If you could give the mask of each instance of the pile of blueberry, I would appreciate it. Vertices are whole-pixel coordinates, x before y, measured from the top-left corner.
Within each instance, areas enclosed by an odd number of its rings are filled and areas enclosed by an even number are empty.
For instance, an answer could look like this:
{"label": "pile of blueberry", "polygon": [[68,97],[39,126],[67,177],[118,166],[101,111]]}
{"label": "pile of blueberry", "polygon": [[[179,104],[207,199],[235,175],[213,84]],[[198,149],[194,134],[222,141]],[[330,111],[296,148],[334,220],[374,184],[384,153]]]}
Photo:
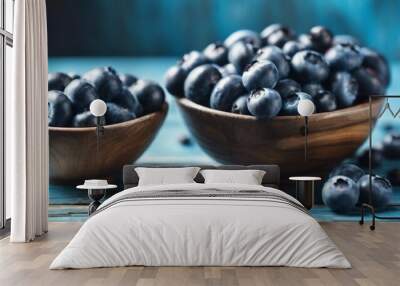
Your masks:
{"label": "pile of blueberry", "polygon": [[120,74],[110,67],[101,67],[90,70],[81,76],[73,74],[67,74],[59,72],[48,74],[48,125],[59,127],[89,127],[96,126],[96,118],[90,113],[89,108],[91,102],[96,99],[101,99],[106,102],[107,107],[107,111],[105,115],[105,125],[115,124],[126,121],[160,110],[165,100],[165,95],[163,90],[157,83],[146,80],[142,80],[130,74]]}
{"label": "pile of blueberry", "polygon": [[[379,168],[382,173],[386,173],[387,178],[389,179],[394,186],[400,186],[400,170],[398,166],[398,162],[400,161],[400,132],[397,130],[393,130],[384,136],[381,141],[372,146],[371,151],[371,161],[373,169]],[[369,164],[369,149],[364,149],[357,153],[355,158],[357,163],[364,168],[368,168]]]}
{"label": "pile of blueberry", "polygon": [[199,104],[219,110],[255,116],[259,118],[270,118],[281,115],[297,115],[297,105],[300,99],[309,99],[314,102],[317,112],[328,112],[354,105],[367,99],[370,94],[383,94],[390,81],[390,73],[387,61],[381,54],[366,47],[361,47],[357,39],[348,35],[334,35],[324,26],[314,26],[308,33],[297,36],[292,29],[280,24],[274,24],[265,28],[260,34],[250,30],[239,30],[230,35],[223,43],[219,42],[211,43],[202,52],[194,51],[187,54],[174,66],[169,69],[165,76],[167,90],[176,97],[185,97]]}
{"label": "pile of blueberry", "polygon": [[[341,165],[333,170],[324,186],[322,194],[324,203],[336,212],[343,213],[350,211],[357,204],[369,202],[369,176],[363,171],[368,169],[369,165],[369,149],[365,148],[356,153],[356,157],[350,160],[356,164],[345,163]],[[391,200],[393,191],[391,186],[400,187],[400,170],[397,165],[400,160],[400,131],[391,127],[386,131],[390,131],[378,142],[371,149],[371,156],[372,170],[384,175],[385,177],[374,175],[372,177],[372,204],[377,208],[384,208]]]}
{"label": "pile of blueberry", "polygon": [[[366,174],[363,169],[353,164],[343,164],[333,170],[329,176],[329,178],[325,183],[322,190],[322,196],[323,202],[335,212],[340,213],[345,213],[351,211],[357,204],[366,203],[370,203],[369,182],[369,174]],[[392,190],[392,186],[389,180],[383,177],[376,175],[372,175],[372,194],[371,192],[372,205],[378,208],[384,208],[391,200],[393,191]]]}

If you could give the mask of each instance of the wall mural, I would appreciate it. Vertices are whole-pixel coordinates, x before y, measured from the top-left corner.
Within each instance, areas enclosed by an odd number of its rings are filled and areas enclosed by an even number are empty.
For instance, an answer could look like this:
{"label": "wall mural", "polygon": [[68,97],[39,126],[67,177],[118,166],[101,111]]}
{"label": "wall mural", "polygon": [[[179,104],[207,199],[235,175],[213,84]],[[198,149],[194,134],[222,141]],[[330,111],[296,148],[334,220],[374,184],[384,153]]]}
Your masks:
{"label": "wall mural", "polygon": [[[121,1],[111,10],[105,1],[98,1],[95,10],[85,0],[77,10],[69,1],[48,1],[49,37],[49,73],[50,201],[52,205],[72,205],[87,203],[86,193],[75,190],[76,185],[86,179],[109,178],[117,182],[123,165],[132,162],[148,163],[241,164],[277,164],[281,166],[283,180],[295,175],[319,175],[324,179],[316,195],[321,206],[311,210],[320,220],[357,220],[359,212],[354,206],[367,200],[365,194],[368,163],[368,147],[365,143],[369,132],[368,94],[399,94],[399,51],[400,38],[397,32],[383,27],[393,21],[394,2],[366,1],[357,4],[353,1],[305,1],[306,5],[299,7],[299,1],[271,1],[248,3],[237,1]],[[373,179],[374,203],[384,213],[397,214],[397,209],[385,207],[400,198],[397,186],[400,182],[400,173],[396,154],[400,153],[400,127],[388,112],[380,116],[386,101],[378,98],[372,102],[372,115],[375,126],[373,150],[374,172],[380,176]],[[77,212],[66,207],[50,209],[50,216],[55,217]],[[63,22],[73,7],[76,12],[76,21]],[[393,99],[391,106],[395,114],[400,107],[400,100]],[[393,45],[387,46],[387,38],[392,39]],[[251,13],[253,9],[267,14]],[[97,107],[90,104],[99,99]],[[359,13],[349,15],[350,9]]]}

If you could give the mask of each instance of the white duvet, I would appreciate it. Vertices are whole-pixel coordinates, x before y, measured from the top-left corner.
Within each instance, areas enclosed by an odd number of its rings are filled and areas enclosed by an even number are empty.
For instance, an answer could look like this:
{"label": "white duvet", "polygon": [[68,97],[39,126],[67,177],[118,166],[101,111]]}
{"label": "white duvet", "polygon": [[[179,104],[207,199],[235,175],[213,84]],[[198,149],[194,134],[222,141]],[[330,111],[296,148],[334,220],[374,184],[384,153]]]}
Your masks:
{"label": "white duvet", "polygon": [[224,191],[256,190],[278,195],[292,202],[299,203],[294,199],[280,190],[260,186],[223,184],[181,184],[175,185],[136,187],[123,191],[106,200],[100,207],[99,212],[88,219],[72,240],[51,264],[50,269],[108,267],[135,265],[156,266],[278,266],[351,268],[350,263],[313,218],[306,213],[291,205],[275,200],[265,200],[261,198],[231,197],[198,197],[146,198],[135,200],[119,200],[137,192],[179,190],[206,192],[210,189]]}

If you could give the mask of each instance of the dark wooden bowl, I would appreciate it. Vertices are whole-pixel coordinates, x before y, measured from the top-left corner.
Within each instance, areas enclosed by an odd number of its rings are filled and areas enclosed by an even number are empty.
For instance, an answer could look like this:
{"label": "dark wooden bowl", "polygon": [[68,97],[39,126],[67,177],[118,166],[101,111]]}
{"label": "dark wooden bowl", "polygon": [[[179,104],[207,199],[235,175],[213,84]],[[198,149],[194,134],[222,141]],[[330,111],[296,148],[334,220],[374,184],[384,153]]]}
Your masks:
{"label": "dark wooden bowl", "polygon": [[96,127],[80,128],[71,128],[49,127],[50,161],[50,181],[54,183],[69,183],[81,181],[85,179],[102,178],[106,178],[122,170],[123,165],[130,163],[139,158],[155,137],[165,118],[168,110],[168,105],[165,103],[161,111],[149,114],[139,118],[118,124],[104,126],[104,134],[99,138],[98,154],[97,152]]}
{"label": "dark wooden bowl", "polygon": [[[305,144],[304,129],[305,119],[300,116],[282,116],[267,120],[258,120],[252,116],[240,115],[216,110],[199,105],[185,98],[176,99],[187,125],[199,144],[211,157],[224,164],[276,164],[280,165],[283,178],[288,176],[304,174],[323,175],[344,159],[352,155],[368,136],[369,128],[369,103],[363,103],[356,106],[327,113],[317,113],[309,117],[308,156],[308,161],[304,160],[304,148]],[[384,101],[380,100],[373,100],[372,111],[374,121]]]}

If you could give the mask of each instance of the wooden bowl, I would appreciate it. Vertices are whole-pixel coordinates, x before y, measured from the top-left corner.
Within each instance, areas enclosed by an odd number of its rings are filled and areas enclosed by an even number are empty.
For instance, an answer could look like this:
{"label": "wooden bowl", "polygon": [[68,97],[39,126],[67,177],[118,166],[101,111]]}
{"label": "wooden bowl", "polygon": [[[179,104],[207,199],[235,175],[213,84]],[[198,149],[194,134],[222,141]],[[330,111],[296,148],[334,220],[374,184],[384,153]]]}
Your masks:
{"label": "wooden bowl", "polygon": [[[308,144],[308,160],[305,162],[304,150],[305,144],[304,129],[305,119],[300,116],[281,116],[268,120],[258,120],[254,117],[220,111],[199,105],[185,98],[176,99],[188,127],[195,138],[204,151],[219,162],[226,164],[277,164],[281,166],[282,178],[294,175],[304,174],[323,175],[344,159],[352,155],[368,136],[369,130],[369,103],[363,103],[356,106],[331,112],[315,114],[309,117]],[[372,102],[372,114],[375,122],[378,113],[384,101],[379,99]]]}
{"label": "wooden bowl", "polygon": [[99,138],[98,153],[97,150],[96,127],[80,128],[49,127],[50,163],[50,181],[54,183],[71,183],[93,178],[106,178],[122,170],[123,165],[130,163],[139,158],[155,137],[165,118],[168,110],[168,105],[165,103],[161,111],[149,114],[139,118],[118,124],[108,125],[104,127],[104,134]]}

